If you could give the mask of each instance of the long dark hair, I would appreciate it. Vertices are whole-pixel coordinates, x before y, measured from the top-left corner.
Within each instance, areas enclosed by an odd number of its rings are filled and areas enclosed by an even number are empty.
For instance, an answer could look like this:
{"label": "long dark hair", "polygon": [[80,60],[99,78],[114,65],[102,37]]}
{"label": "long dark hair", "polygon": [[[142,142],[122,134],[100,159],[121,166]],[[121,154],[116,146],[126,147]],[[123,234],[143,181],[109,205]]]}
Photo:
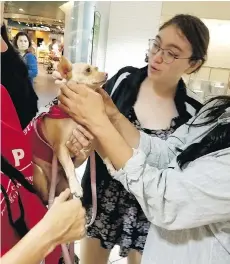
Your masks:
{"label": "long dark hair", "polygon": [[[230,123],[224,124],[221,123],[216,126],[199,142],[191,145],[178,155],[177,161],[181,169],[188,163],[198,158],[213,152],[230,147]],[[194,123],[190,124],[190,127],[199,127],[213,123],[224,113],[226,109],[230,107],[230,96],[220,96],[213,98],[206,103],[206,105],[215,100],[218,100],[217,103],[201,112],[197,117],[202,114],[205,114],[205,121],[201,123]]]}
{"label": "long dark hair", "polygon": [[1,28],[1,35],[8,47],[8,51],[1,53],[1,83],[7,90],[12,100],[17,112],[23,130],[29,123],[36,114],[38,110],[37,104],[38,98],[34,90],[31,82],[28,76],[28,71],[27,67],[17,51],[13,47],[8,38],[7,34],[7,30],[5,24]]}

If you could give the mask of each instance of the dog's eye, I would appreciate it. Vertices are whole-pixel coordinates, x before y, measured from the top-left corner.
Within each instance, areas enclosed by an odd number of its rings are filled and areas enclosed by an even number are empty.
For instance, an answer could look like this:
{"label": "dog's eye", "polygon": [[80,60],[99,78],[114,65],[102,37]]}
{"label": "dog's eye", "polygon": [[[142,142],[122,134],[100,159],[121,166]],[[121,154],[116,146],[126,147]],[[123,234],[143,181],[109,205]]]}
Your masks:
{"label": "dog's eye", "polygon": [[89,66],[86,70],[87,73],[90,73],[91,72],[91,68]]}

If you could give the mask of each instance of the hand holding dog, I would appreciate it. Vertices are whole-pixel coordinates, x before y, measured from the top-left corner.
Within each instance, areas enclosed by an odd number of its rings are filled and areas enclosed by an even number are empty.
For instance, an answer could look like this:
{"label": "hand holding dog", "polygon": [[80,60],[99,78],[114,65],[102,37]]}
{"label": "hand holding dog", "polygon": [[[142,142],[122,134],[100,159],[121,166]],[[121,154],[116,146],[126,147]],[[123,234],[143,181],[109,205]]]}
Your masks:
{"label": "hand holding dog", "polygon": [[77,167],[84,163],[84,162],[88,157],[93,150],[95,149],[95,144],[96,146],[95,140],[92,134],[80,125],[78,125],[77,129],[74,130],[72,135],[69,140],[66,144],[67,148],[75,155],[74,163],[76,168]]}
{"label": "hand holding dog", "polygon": [[68,82],[67,85],[63,84],[60,89],[62,93],[58,97],[59,101],[61,102],[60,107],[71,116],[74,120],[87,128],[93,133],[94,128],[100,126],[103,122],[103,121],[108,119],[108,116],[106,115],[106,111],[102,96],[98,93],[87,87],[86,85],[78,84],[72,82]]}

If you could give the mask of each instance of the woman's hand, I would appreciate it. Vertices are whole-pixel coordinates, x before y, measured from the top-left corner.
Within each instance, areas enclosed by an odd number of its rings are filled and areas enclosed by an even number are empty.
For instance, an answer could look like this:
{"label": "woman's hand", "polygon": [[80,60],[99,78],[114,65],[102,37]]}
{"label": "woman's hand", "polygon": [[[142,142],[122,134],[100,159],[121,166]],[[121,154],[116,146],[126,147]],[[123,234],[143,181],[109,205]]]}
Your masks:
{"label": "woman's hand", "polygon": [[75,83],[70,81],[67,85],[63,84],[60,89],[61,89],[61,95],[57,97],[61,103],[60,107],[66,112],[77,122],[88,128],[92,133],[97,126],[103,126],[103,122],[108,120],[105,110],[105,106],[101,95],[89,88],[85,85]]}
{"label": "woman's hand", "polygon": [[80,125],[78,125],[76,129],[73,132],[69,140],[66,144],[67,148],[75,155],[74,163],[75,167],[77,167],[84,163],[84,162],[95,148],[95,140],[93,135],[88,131]]}
{"label": "woman's hand", "polygon": [[86,222],[85,217],[85,212],[79,199],[68,200],[71,190],[67,189],[56,198],[54,204],[39,223],[37,224],[5,254],[1,258],[1,264],[32,264],[43,263],[44,258],[57,246],[63,243],[68,243],[83,238],[86,232],[85,227]]}
{"label": "woman's hand", "polygon": [[70,189],[67,189],[59,195],[55,200],[53,205],[40,222],[41,228],[44,228],[53,242],[53,248],[60,244],[64,243],[68,243],[73,241],[82,239],[85,235],[86,232],[85,227],[86,223],[85,210],[82,206],[81,200],[77,199],[68,200],[70,196]]}

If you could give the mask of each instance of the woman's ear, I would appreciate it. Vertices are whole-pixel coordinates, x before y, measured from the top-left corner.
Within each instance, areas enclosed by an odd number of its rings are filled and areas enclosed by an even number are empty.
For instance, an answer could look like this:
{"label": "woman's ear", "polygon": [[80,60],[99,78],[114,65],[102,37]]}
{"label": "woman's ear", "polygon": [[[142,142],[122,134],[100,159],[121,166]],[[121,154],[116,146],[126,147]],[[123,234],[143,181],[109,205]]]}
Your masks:
{"label": "woman's ear", "polygon": [[187,74],[191,74],[195,72],[196,70],[200,68],[203,62],[201,59],[197,61],[191,61],[190,63],[190,67],[184,72]]}

